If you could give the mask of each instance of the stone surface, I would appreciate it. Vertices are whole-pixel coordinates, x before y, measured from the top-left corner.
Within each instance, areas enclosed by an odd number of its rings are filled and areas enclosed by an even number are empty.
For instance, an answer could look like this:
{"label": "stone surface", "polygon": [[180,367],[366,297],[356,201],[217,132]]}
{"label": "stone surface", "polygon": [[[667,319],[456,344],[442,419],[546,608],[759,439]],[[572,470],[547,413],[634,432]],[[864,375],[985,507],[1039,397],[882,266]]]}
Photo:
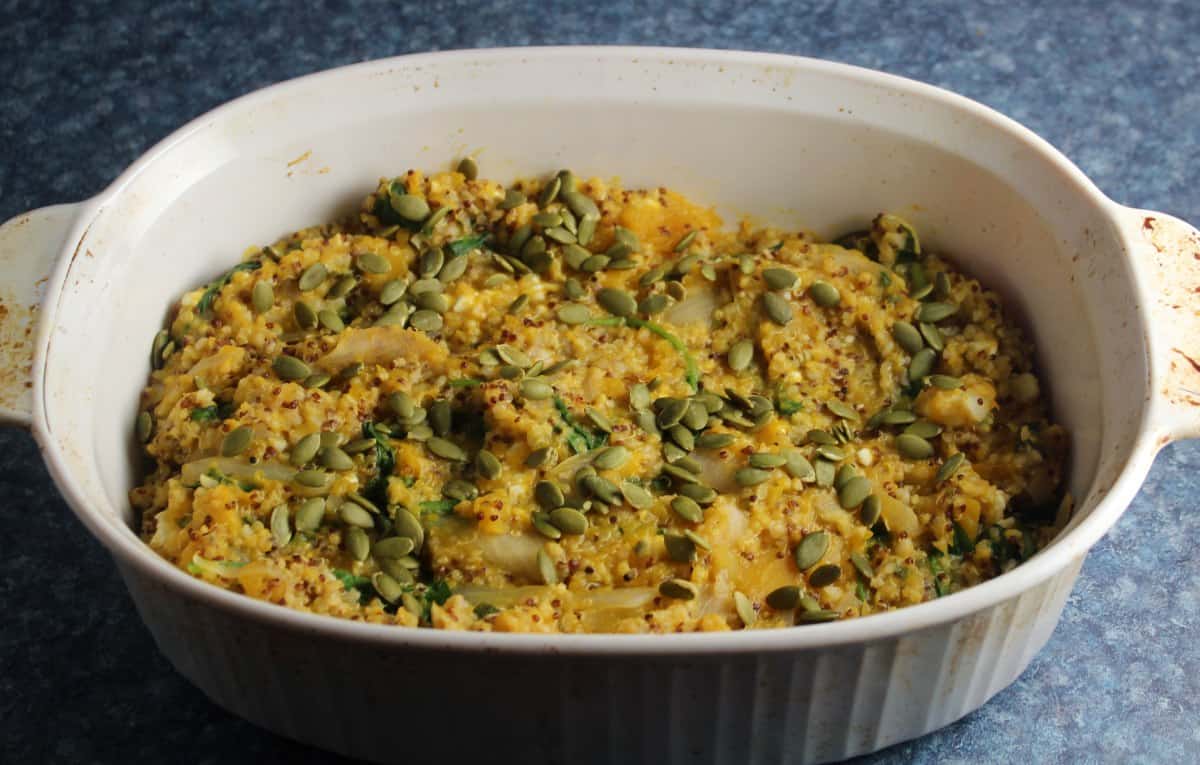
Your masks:
{"label": "stone surface", "polygon": [[[79,199],[98,192],[135,158],[178,125],[225,100],[273,82],[333,66],[402,53],[453,48],[570,43],[656,44],[767,50],[839,60],[925,80],[976,98],[1018,119],[1060,148],[1116,200],[1200,222],[1200,127],[1200,4],[1193,2],[907,2],[678,2],[654,11],[626,0],[605,3],[435,2],[389,6],[351,0],[305,3],[0,2],[0,220],[36,206]],[[0,762],[330,762],[334,758],[266,734],[213,706],[165,663],[136,616],[110,561],[60,501],[28,434],[0,428],[0,605]],[[1200,443],[1166,448],[1127,514],[1089,556],[1059,628],[1024,676],[984,708],[942,731],[865,759],[871,763],[1194,762],[1200,745],[1199,558],[1191,548],[1200,531],[1193,500],[1200,491]]]}

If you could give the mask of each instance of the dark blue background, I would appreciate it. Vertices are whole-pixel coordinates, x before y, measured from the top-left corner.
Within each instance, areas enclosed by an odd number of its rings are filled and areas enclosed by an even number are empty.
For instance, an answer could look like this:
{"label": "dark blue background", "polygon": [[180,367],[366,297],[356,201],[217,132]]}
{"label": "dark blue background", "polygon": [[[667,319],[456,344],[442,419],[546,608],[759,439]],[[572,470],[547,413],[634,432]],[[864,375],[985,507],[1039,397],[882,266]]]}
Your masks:
{"label": "dark blue background", "polygon": [[[1024,123],[1064,151],[1114,199],[1200,222],[1200,3],[1194,2],[821,2],[677,2],[662,6],[618,0],[600,3],[430,2],[388,6],[353,0],[330,2],[167,2],[0,3],[0,220],[41,205],[77,200],[98,192],[135,158],[180,124],[225,100],[271,83],[320,69],[407,52],[506,45],[604,43],[704,46],[795,53],[863,65],[941,85],[991,105]],[[110,561],[60,500],[27,433],[0,429],[0,758],[4,762],[329,762],[332,758],[267,734],[217,709],[167,666],[137,618]],[[1131,509],[1090,555],[1056,634],[1020,680],[971,717],[932,735],[869,758],[869,762],[1194,762],[1200,747],[1200,649],[1200,565],[1193,550],[1200,531],[1194,500],[1200,485],[1200,445],[1180,444],[1164,451]]]}

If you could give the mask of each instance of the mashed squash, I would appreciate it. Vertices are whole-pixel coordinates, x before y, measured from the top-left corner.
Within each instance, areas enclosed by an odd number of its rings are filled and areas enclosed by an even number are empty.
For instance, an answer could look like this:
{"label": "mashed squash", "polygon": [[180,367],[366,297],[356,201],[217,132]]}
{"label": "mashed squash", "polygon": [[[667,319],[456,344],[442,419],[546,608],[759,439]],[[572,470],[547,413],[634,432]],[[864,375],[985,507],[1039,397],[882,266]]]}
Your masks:
{"label": "mashed squash", "polygon": [[448,629],[554,632],[668,632],[793,626],[870,614],[937,598],[1004,572],[1037,552],[1070,510],[1060,490],[1068,437],[1048,417],[1030,346],[992,293],[922,246],[906,221],[881,213],[867,229],[826,244],[805,233],[742,226],[728,231],[713,211],[667,189],[631,190],[564,172],[507,186],[477,177],[473,161],[451,172],[384,179],[353,219],[306,229],[247,254],[231,271],[182,297],[152,348],[152,372],[142,398],[136,433],[152,466],[132,496],[147,544],[173,564],[217,586],[296,609],[357,620]]}

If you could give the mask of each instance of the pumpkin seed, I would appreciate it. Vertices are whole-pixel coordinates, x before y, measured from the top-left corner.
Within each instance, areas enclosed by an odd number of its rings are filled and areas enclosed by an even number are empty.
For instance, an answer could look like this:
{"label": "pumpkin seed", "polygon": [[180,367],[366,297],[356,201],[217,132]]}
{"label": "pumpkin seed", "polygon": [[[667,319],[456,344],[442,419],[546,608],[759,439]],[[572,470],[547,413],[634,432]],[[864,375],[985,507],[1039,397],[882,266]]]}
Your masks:
{"label": "pumpkin seed", "polygon": [[441,329],[443,325],[443,319],[440,314],[432,310],[422,309],[413,313],[409,319],[409,325],[413,328],[425,332],[435,332]]}
{"label": "pumpkin seed", "polygon": [[737,372],[742,371],[749,367],[753,359],[754,353],[754,345],[751,340],[743,338],[734,343],[730,348],[727,358],[728,363],[731,369]]}
{"label": "pumpkin seed", "polygon": [[832,414],[840,418],[857,422],[860,418],[858,412],[851,406],[839,400],[834,399],[827,402],[826,406]]}
{"label": "pumpkin seed", "polygon": [[434,436],[433,430],[429,425],[415,425],[407,428],[406,437],[411,440],[422,442],[427,441]]}
{"label": "pumpkin seed", "polygon": [[535,500],[543,509],[548,511],[564,505],[565,501],[564,492],[554,483],[547,480],[543,480],[534,485],[534,496]]}
{"label": "pumpkin seed", "polygon": [[465,254],[452,257],[447,259],[441,269],[437,274],[438,281],[444,284],[452,282],[463,276],[469,265],[470,261],[469,257]]}
{"label": "pumpkin seed", "polygon": [[920,332],[910,323],[902,321],[894,322],[892,329],[893,337],[901,348],[910,354],[914,354],[921,350],[924,344]]}
{"label": "pumpkin seed", "polygon": [[663,473],[683,483],[700,483],[695,473],[673,464],[665,464],[661,467]]}
{"label": "pumpkin seed", "polygon": [[955,474],[962,465],[965,459],[965,455],[961,452],[957,452],[945,460],[935,475],[935,484],[939,484],[947,480]]}
{"label": "pumpkin seed", "polygon": [[503,361],[526,370],[532,365],[532,361],[524,352],[510,345],[504,344],[496,346],[496,353]]}
{"label": "pumpkin seed", "polygon": [[639,485],[628,480],[621,482],[619,489],[621,494],[629,505],[637,509],[645,509],[649,507],[653,504],[653,497],[649,492]]}
{"label": "pumpkin seed", "polygon": [[821,457],[832,462],[839,462],[846,459],[846,453],[841,449],[831,445],[820,445],[815,450],[816,454]]}
{"label": "pumpkin seed", "polygon": [[688,401],[684,399],[674,398],[660,398],[655,403],[659,405],[656,419],[656,423],[660,429],[666,429],[680,422],[688,407]]}
{"label": "pumpkin seed", "polygon": [[420,257],[418,263],[418,273],[421,278],[434,278],[441,270],[445,262],[445,256],[440,248],[434,248],[424,252]]}
{"label": "pumpkin seed", "polygon": [[648,296],[637,304],[637,312],[648,315],[653,315],[662,312],[667,307],[668,299],[665,295],[656,293]]}
{"label": "pumpkin seed", "polygon": [[665,597],[682,600],[693,600],[697,595],[697,589],[693,584],[685,580],[679,579],[669,579],[660,584],[659,589],[659,593]]}
{"label": "pumpkin seed", "polygon": [[296,530],[311,533],[319,527],[324,518],[326,500],[321,497],[312,497],[301,503],[296,512],[295,521]]}
{"label": "pumpkin seed", "polygon": [[936,437],[942,432],[942,428],[937,424],[924,420],[920,420],[910,425],[904,430],[904,434],[913,435],[927,440]]}
{"label": "pumpkin seed", "polygon": [[850,509],[860,506],[871,493],[872,489],[871,483],[866,477],[856,476],[847,481],[838,491],[839,504],[845,509]]}
{"label": "pumpkin seed", "polygon": [[940,389],[949,390],[960,388],[963,384],[961,379],[953,376],[934,374],[929,377],[929,380],[932,385]]}
{"label": "pumpkin seed", "polygon": [[623,466],[628,460],[630,456],[630,452],[625,446],[615,445],[600,450],[591,463],[599,470],[616,470]]}
{"label": "pumpkin seed", "polygon": [[223,438],[220,449],[220,452],[223,457],[233,457],[239,455],[249,447],[253,437],[253,429],[247,426],[241,426],[231,431]]}
{"label": "pumpkin seed", "polygon": [[576,236],[577,240],[580,245],[586,245],[590,243],[594,236],[598,222],[598,217],[584,216],[578,222]]}
{"label": "pumpkin seed", "polygon": [[734,475],[734,479],[739,486],[745,487],[749,487],[761,484],[769,479],[771,475],[769,471],[748,467],[737,470]]}
{"label": "pumpkin seed", "polygon": [[861,552],[855,552],[850,555],[851,562],[860,575],[869,580],[874,576],[874,571],[868,559]]}
{"label": "pumpkin seed", "polygon": [[932,349],[939,352],[944,349],[944,340],[939,329],[934,324],[926,323],[920,323],[919,330],[921,335]]}
{"label": "pumpkin seed", "polygon": [[525,195],[519,190],[510,188],[506,190],[503,200],[498,204],[498,208],[505,211],[510,210],[522,204],[526,201]]}
{"label": "pumpkin seed", "polygon": [[372,555],[377,558],[400,558],[411,554],[415,548],[415,544],[411,538],[403,536],[395,536],[377,541],[372,548]]}
{"label": "pumpkin seed", "polygon": [[544,536],[553,540],[557,540],[561,538],[562,532],[550,522],[548,514],[543,511],[536,511],[531,514],[531,524],[535,530]]}
{"label": "pumpkin seed", "polygon": [[817,429],[812,429],[806,432],[806,442],[822,445],[836,445],[837,441],[835,437],[829,433],[825,431]]}
{"label": "pumpkin seed", "polygon": [[859,511],[861,522],[869,528],[875,525],[881,514],[881,501],[878,495],[873,494],[863,501]]}
{"label": "pumpkin seed", "polygon": [[676,534],[664,534],[663,539],[668,556],[672,561],[680,563],[689,563],[695,560],[696,554],[696,548],[694,543],[685,536]]}
{"label": "pumpkin seed", "polygon": [[598,475],[591,474],[579,479],[585,491],[606,504],[611,505],[618,504],[621,497],[620,489],[612,482]]}
{"label": "pumpkin seed", "polygon": [[478,176],[478,166],[475,160],[469,157],[464,157],[458,164],[456,170],[464,176],[466,180],[471,181],[475,180]]}
{"label": "pumpkin seed", "polygon": [[835,564],[825,564],[813,570],[808,579],[809,585],[813,587],[820,588],[827,586],[836,582],[841,576],[841,569],[839,565]]}
{"label": "pumpkin seed", "polygon": [[135,421],[135,435],[138,442],[144,444],[148,442],[153,434],[155,421],[149,411],[142,411],[138,415]]}
{"label": "pumpkin seed", "polygon": [[594,201],[584,193],[577,191],[560,191],[560,196],[562,200],[575,215],[580,218],[593,218],[598,220],[600,217],[600,212]]}
{"label": "pumpkin seed", "polygon": [[924,348],[912,357],[908,369],[908,378],[910,382],[915,382],[929,375],[932,371],[936,362],[936,352],[931,348]]}
{"label": "pumpkin seed", "polygon": [[524,463],[526,467],[533,468],[538,468],[549,464],[553,464],[556,458],[556,450],[552,447],[544,447],[532,451],[527,457]]}
{"label": "pumpkin seed", "polygon": [[444,497],[461,502],[474,500],[479,494],[478,488],[472,483],[463,479],[453,479],[445,483],[442,488],[442,493]]}
{"label": "pumpkin seed", "polygon": [[728,433],[706,432],[696,438],[695,443],[696,448],[710,450],[722,449],[732,444],[735,439],[734,435]]}
{"label": "pumpkin seed", "polygon": [[396,416],[403,420],[409,420],[416,414],[416,407],[410,396],[403,392],[396,392],[391,395],[388,400],[389,407]]}
{"label": "pumpkin seed", "polygon": [[635,315],[637,311],[637,302],[629,293],[619,289],[611,288],[603,288],[597,292],[596,298],[599,305],[613,315],[624,317],[629,317]]}
{"label": "pumpkin seed", "polygon": [[796,618],[799,623],[822,623],[836,620],[838,617],[838,612],[826,609],[818,609],[816,610],[800,612]]}
{"label": "pumpkin seed", "polygon": [[695,448],[693,433],[681,424],[677,424],[667,430],[667,436],[686,452],[689,452]]}
{"label": "pumpkin seed", "polygon": [[833,485],[835,489],[840,492],[845,484],[855,477],[861,475],[859,471],[851,464],[847,463],[840,466],[836,472]]}
{"label": "pumpkin seed", "polygon": [[339,315],[331,310],[327,309],[323,309],[317,312],[318,323],[328,330],[335,333],[342,332],[345,328],[345,324]]}
{"label": "pumpkin seed", "polygon": [[792,477],[806,482],[815,480],[816,475],[813,466],[800,451],[793,449],[789,449],[782,452],[785,459],[784,467],[785,471]]}
{"label": "pumpkin seed", "polygon": [[671,500],[670,507],[674,512],[686,521],[693,523],[700,523],[703,519],[703,511],[699,504],[686,496],[678,495]]}
{"label": "pumpkin seed", "polygon": [[891,410],[883,413],[879,420],[880,424],[889,425],[905,425],[914,422],[917,418],[913,412],[902,410]]}
{"label": "pumpkin seed", "polygon": [[819,306],[829,308],[837,305],[840,301],[840,294],[838,290],[827,282],[820,280],[816,280],[810,286],[808,292],[813,301]]}
{"label": "pumpkin seed", "polygon": [[435,436],[428,439],[425,443],[426,448],[434,455],[448,460],[459,462],[467,462],[467,455],[458,445],[442,437]]}
{"label": "pumpkin seed", "polygon": [[352,275],[344,275],[338,279],[325,295],[330,298],[339,299],[344,297],[357,286],[358,281],[356,277]]}
{"label": "pumpkin seed", "polygon": [[708,540],[691,529],[685,529],[683,533],[684,537],[689,540],[698,548],[706,550],[711,550],[712,548]]}
{"label": "pumpkin seed", "polygon": [[551,523],[565,534],[572,535],[580,535],[586,532],[588,525],[587,517],[577,509],[563,506],[552,510],[549,515]]}
{"label": "pumpkin seed", "polygon": [[393,521],[395,534],[411,539],[414,543],[416,551],[420,551],[423,545],[424,537],[424,530],[419,520],[411,512],[401,507],[396,511]]}
{"label": "pumpkin seed", "polygon": [[673,248],[673,251],[677,253],[682,252],[688,248],[695,239],[699,231],[693,229],[685,234],[676,244]]}
{"label": "pumpkin seed", "polygon": [[341,520],[348,525],[365,529],[374,527],[374,519],[368,511],[355,503],[347,501],[342,503],[338,510],[338,515]]}
{"label": "pumpkin seed", "polygon": [[272,285],[268,282],[259,280],[255,283],[251,293],[251,302],[254,312],[260,314],[267,312],[274,304],[274,293]]}
{"label": "pumpkin seed", "polygon": [[799,570],[805,571],[816,565],[827,552],[830,544],[829,534],[824,531],[817,531],[806,535],[797,546],[794,552],[795,561]]}
{"label": "pumpkin seed", "polygon": [[762,299],[763,309],[768,318],[775,323],[781,326],[787,325],[791,320],[793,315],[791,307],[786,300],[775,293],[771,292],[763,293]]}
{"label": "pumpkin seed", "polygon": [[531,400],[544,400],[554,397],[554,390],[552,386],[543,380],[536,378],[528,378],[521,381],[519,385],[519,390],[522,397]]}
{"label": "pumpkin seed", "polygon": [[611,433],[613,428],[611,421],[601,412],[591,407],[585,407],[585,413],[588,418],[596,428],[605,433]]}
{"label": "pumpkin seed", "polygon": [[544,584],[549,585],[554,585],[558,583],[558,577],[555,564],[553,560],[543,548],[538,550],[536,562],[539,574]]}
{"label": "pumpkin seed", "polygon": [[764,600],[768,606],[777,611],[783,611],[795,609],[799,603],[800,597],[800,590],[797,586],[791,585],[787,585],[778,588],[769,593]]}
{"label": "pumpkin seed", "polygon": [[480,451],[476,454],[475,461],[475,468],[479,475],[489,480],[497,478],[502,471],[502,466],[499,459],[490,451],[485,449]]}
{"label": "pumpkin seed", "polygon": [[558,319],[564,323],[570,325],[578,325],[587,322],[591,317],[591,312],[586,306],[578,303],[566,303],[559,308],[556,312]]}
{"label": "pumpkin seed", "polygon": [[574,301],[579,300],[586,296],[586,292],[581,284],[575,277],[568,277],[564,283],[564,291],[567,297]]}
{"label": "pumpkin seed", "polygon": [[667,283],[665,290],[670,297],[678,302],[682,301],[686,298],[687,294],[686,290],[682,283],[677,281],[672,281]]}
{"label": "pumpkin seed", "polygon": [[764,269],[762,273],[762,277],[769,290],[778,291],[788,289],[794,285],[798,278],[795,273],[788,269],[776,267]]}
{"label": "pumpkin seed", "polygon": [[282,504],[275,507],[270,516],[270,527],[273,541],[276,547],[284,547],[289,543],[292,537],[288,507]]}
{"label": "pumpkin seed", "polygon": [[358,268],[364,272],[374,274],[385,274],[391,271],[391,262],[385,257],[373,252],[365,252],[357,255],[355,261]]}
{"label": "pumpkin seed", "polygon": [[394,603],[400,599],[405,592],[403,585],[399,581],[382,571],[374,573],[371,577],[371,582],[374,589],[379,596],[388,603]]}
{"label": "pumpkin seed", "polygon": [[755,623],[757,615],[754,609],[752,601],[745,595],[739,591],[734,591],[733,598],[736,612],[745,627],[750,627]]}
{"label": "pumpkin seed", "polygon": [[440,399],[431,403],[427,411],[427,420],[434,434],[441,437],[445,437],[450,432],[452,424],[452,411],[450,402],[444,399]]}
{"label": "pumpkin seed", "polygon": [[553,202],[559,195],[562,186],[560,177],[556,176],[543,186],[538,199],[538,206],[544,208]]}
{"label": "pumpkin seed", "polygon": [[402,218],[408,221],[415,222],[423,221],[430,214],[430,207],[424,198],[413,194],[405,194],[391,199],[391,205],[394,211]]}
{"label": "pumpkin seed", "polygon": [[943,320],[955,314],[958,310],[958,306],[954,304],[941,302],[930,302],[921,305],[917,310],[916,317],[918,321],[932,324]]}
{"label": "pumpkin seed", "polygon": [[555,212],[549,212],[543,211],[532,216],[531,221],[544,229],[547,229],[560,226],[563,221],[562,216]]}
{"label": "pumpkin seed", "polygon": [[814,470],[814,475],[817,485],[824,487],[832,486],[834,480],[836,467],[832,462],[822,459],[818,459],[813,462]]}
{"label": "pumpkin seed", "polygon": [[749,456],[748,461],[749,465],[754,468],[765,469],[772,469],[783,466],[787,463],[787,458],[781,454],[763,453],[754,453]]}
{"label": "pumpkin seed", "polygon": [[317,315],[313,308],[303,301],[295,301],[293,308],[293,316],[298,326],[304,329],[312,329],[316,327],[318,322]]}
{"label": "pumpkin seed", "polygon": [[352,526],[346,531],[344,539],[347,551],[354,560],[360,562],[366,559],[370,550],[370,540],[364,529],[357,526]]}
{"label": "pumpkin seed", "polygon": [[164,357],[163,352],[170,341],[169,333],[165,330],[161,330],[155,334],[152,344],[150,358],[152,369],[157,370],[163,366]]}
{"label": "pumpkin seed", "polygon": [[910,460],[922,460],[931,457],[934,452],[934,448],[927,440],[915,435],[905,433],[896,437],[895,444],[898,452],[904,457]]}
{"label": "pumpkin seed", "polygon": [[328,271],[326,267],[323,263],[317,262],[311,265],[303,271],[298,281],[298,287],[301,292],[306,292],[314,290],[322,284],[326,279],[328,275]]}
{"label": "pumpkin seed", "polygon": [[646,410],[650,405],[651,402],[649,388],[643,383],[635,383],[629,390],[629,399],[631,408],[638,411]]}
{"label": "pumpkin seed", "polygon": [[354,469],[355,465],[353,458],[340,448],[335,446],[323,448],[320,452],[319,460],[323,467],[336,471],[345,471]]}

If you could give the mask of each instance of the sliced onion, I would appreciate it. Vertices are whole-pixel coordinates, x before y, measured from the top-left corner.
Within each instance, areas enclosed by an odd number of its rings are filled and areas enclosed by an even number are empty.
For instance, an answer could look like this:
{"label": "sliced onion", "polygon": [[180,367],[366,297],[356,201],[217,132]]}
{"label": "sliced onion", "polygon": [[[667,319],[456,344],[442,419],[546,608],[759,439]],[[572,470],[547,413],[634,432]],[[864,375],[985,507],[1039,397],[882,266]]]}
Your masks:
{"label": "sliced onion", "polygon": [[664,312],[663,319],[670,324],[681,325],[700,322],[707,323],[711,322],[712,314],[723,302],[717,290],[713,288],[698,288],[688,292],[685,298],[672,306]]}
{"label": "sliced onion", "polygon": [[193,486],[199,483],[201,476],[210,470],[215,469],[223,475],[235,480],[250,481],[265,479],[279,481],[290,481],[296,471],[289,466],[274,462],[261,462],[254,465],[236,458],[210,457],[196,460],[184,464],[181,469],[181,479],[186,486]]}
{"label": "sliced onion", "polygon": [[338,342],[334,349],[316,362],[318,366],[329,372],[336,372],[355,362],[370,364],[386,363],[398,358],[425,362],[438,367],[445,362],[447,351],[423,333],[392,325],[359,329],[348,329],[340,333]]}
{"label": "sliced onion", "polygon": [[478,540],[479,547],[486,562],[504,571],[530,578],[538,577],[537,554],[543,543],[543,539],[525,534],[507,534],[505,535],[479,535]]}

